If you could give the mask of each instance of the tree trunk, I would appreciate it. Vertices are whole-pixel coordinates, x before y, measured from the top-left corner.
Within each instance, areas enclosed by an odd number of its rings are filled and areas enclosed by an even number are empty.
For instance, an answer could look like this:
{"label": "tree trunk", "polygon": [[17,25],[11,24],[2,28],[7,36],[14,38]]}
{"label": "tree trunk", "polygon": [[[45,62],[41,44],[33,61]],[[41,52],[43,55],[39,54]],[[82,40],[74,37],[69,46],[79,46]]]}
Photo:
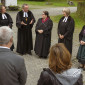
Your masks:
{"label": "tree trunk", "polygon": [[6,6],[5,5],[5,0],[1,0],[2,5]]}
{"label": "tree trunk", "polygon": [[82,15],[82,17],[85,21],[85,2],[78,2],[77,8],[77,12],[81,17]]}

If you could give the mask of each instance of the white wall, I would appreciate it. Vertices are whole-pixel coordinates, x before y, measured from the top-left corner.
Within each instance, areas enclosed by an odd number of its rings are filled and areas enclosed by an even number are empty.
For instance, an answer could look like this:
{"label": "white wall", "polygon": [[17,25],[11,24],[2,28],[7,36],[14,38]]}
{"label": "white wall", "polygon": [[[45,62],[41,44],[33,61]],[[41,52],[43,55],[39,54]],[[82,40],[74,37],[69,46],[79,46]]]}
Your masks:
{"label": "white wall", "polygon": [[5,0],[5,6],[11,6],[9,5],[16,6],[17,6],[17,0]]}

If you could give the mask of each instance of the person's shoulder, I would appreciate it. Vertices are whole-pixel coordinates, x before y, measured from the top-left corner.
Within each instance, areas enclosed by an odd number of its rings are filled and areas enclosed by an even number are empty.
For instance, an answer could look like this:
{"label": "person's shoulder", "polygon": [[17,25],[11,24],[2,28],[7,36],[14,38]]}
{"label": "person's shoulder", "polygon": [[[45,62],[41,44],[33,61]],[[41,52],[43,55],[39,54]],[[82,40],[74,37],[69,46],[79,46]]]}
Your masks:
{"label": "person's shoulder", "polygon": [[69,16],[68,19],[69,21],[73,21],[74,23],[74,21],[73,17]]}
{"label": "person's shoulder", "polygon": [[49,22],[53,22],[52,19],[49,18],[49,20],[48,18]]}
{"label": "person's shoulder", "polygon": [[48,68],[43,68],[43,71],[41,73],[43,76],[47,78],[50,77],[54,76],[53,72]]}
{"label": "person's shoulder", "polygon": [[39,18],[38,21],[41,21],[42,19],[43,18]]}
{"label": "person's shoulder", "polygon": [[19,10],[17,14],[22,14],[23,13],[22,9],[20,12]]}
{"label": "person's shoulder", "polygon": [[85,25],[83,27],[85,30]]}
{"label": "person's shoulder", "polygon": [[28,10],[30,11],[27,12],[32,14],[32,11]]}
{"label": "person's shoulder", "polygon": [[61,22],[64,18],[64,17],[63,15],[60,19]]}
{"label": "person's shoulder", "polygon": [[42,72],[41,73],[40,78],[43,78],[45,82],[45,79],[47,81],[51,79],[51,76],[48,71],[50,69],[44,68]]}
{"label": "person's shoulder", "polygon": [[15,52],[11,52],[11,55],[9,56],[11,56],[15,59],[20,60],[24,60],[24,58],[23,57],[19,55],[14,53]]}
{"label": "person's shoulder", "polygon": [[9,16],[11,15],[8,13],[4,13]]}

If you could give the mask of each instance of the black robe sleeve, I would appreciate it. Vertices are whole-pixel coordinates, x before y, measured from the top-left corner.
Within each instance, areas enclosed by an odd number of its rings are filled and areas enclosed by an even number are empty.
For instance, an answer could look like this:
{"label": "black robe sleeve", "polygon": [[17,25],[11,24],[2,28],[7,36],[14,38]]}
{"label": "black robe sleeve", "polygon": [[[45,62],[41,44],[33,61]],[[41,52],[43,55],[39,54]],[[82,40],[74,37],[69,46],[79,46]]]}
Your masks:
{"label": "black robe sleeve", "polygon": [[60,32],[59,27],[60,29],[60,24],[62,20],[62,18],[61,18],[58,24],[58,27],[57,32],[59,37]]}
{"label": "black robe sleeve", "polygon": [[29,26],[32,28],[35,22],[36,21],[32,12],[31,13],[31,21],[33,18],[33,23]]}
{"label": "black robe sleeve", "polygon": [[71,20],[68,25],[67,30],[67,31],[64,35],[64,37],[68,37],[67,36],[70,38],[72,38],[72,37],[74,30],[74,28],[75,24],[73,19],[71,17]]}
{"label": "black robe sleeve", "polygon": [[19,28],[21,28],[21,19],[19,13],[18,13],[16,17],[16,26]]}
{"label": "black robe sleeve", "polygon": [[10,15],[8,15],[9,25],[8,25],[11,29],[13,25],[13,21]]}
{"label": "black robe sleeve", "polygon": [[83,30],[85,29],[85,25],[84,25],[80,33],[79,34],[79,41],[81,41],[83,36]]}

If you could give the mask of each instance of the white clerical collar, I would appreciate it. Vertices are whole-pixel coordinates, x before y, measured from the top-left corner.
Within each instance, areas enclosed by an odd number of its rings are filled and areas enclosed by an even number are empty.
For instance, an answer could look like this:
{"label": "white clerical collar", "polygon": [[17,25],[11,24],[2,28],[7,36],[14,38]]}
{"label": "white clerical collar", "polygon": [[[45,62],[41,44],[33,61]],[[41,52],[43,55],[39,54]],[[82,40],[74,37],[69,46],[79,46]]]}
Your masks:
{"label": "white clerical collar", "polygon": [[2,14],[2,19],[7,19],[7,16],[4,14]]}
{"label": "white clerical collar", "polygon": [[28,13],[27,12],[23,12],[23,17],[28,17]]}
{"label": "white clerical collar", "polygon": [[0,46],[0,48],[3,48],[10,49],[10,48],[2,46]]}
{"label": "white clerical collar", "polygon": [[67,22],[68,18],[69,17],[64,17],[63,22]]}

